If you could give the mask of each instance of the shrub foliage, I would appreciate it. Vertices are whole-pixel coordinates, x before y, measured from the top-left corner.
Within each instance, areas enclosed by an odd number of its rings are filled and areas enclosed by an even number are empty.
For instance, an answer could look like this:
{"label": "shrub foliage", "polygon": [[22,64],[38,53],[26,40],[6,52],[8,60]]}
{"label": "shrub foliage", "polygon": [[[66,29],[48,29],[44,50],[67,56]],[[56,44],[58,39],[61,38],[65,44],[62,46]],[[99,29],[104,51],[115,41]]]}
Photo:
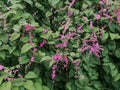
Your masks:
{"label": "shrub foliage", "polygon": [[0,90],[120,90],[120,43],[120,1],[118,0],[0,0]]}

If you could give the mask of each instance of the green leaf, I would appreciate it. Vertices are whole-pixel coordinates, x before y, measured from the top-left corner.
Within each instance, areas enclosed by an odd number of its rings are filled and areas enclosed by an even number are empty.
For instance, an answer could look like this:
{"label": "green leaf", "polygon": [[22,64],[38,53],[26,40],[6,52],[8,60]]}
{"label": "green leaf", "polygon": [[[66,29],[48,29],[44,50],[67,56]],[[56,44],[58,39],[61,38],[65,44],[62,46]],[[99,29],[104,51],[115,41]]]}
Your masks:
{"label": "green leaf", "polygon": [[72,90],[71,85],[72,87],[72,82],[67,82],[66,85],[67,90]]}
{"label": "green leaf", "polygon": [[75,70],[71,69],[70,68],[69,74],[69,78],[70,78],[74,77],[75,73]]}
{"label": "green leaf", "polygon": [[12,89],[10,90],[19,90],[19,87],[12,87]]}
{"label": "green leaf", "polygon": [[17,31],[15,32],[20,32],[21,25],[17,24],[16,23],[13,27],[13,30]]}
{"label": "green leaf", "polygon": [[27,52],[28,51],[32,48],[33,48],[33,45],[29,44],[31,43],[28,43],[24,44],[21,50],[21,52],[22,54]]}
{"label": "green leaf", "polygon": [[25,75],[25,78],[29,79],[28,78],[30,79],[31,78],[37,78],[37,76],[34,72],[30,71]]}
{"label": "green leaf", "polygon": [[71,52],[70,55],[72,57],[73,57],[77,55],[73,52]]}
{"label": "green leaf", "polygon": [[35,32],[38,33],[43,32],[44,28],[42,27],[40,27],[36,29]]}
{"label": "green leaf", "polygon": [[33,5],[33,4],[32,0],[24,0],[25,2],[31,5]]}
{"label": "green leaf", "polygon": [[118,74],[118,70],[116,69],[111,71],[111,75],[114,77]]}
{"label": "green leaf", "polygon": [[112,63],[110,63],[110,68],[112,72],[113,69],[113,72],[115,68],[116,69],[115,65]]}
{"label": "green leaf", "polygon": [[114,81],[116,81],[120,80],[120,74],[118,74],[114,77]]}
{"label": "green leaf", "polygon": [[104,40],[106,40],[108,37],[109,36],[108,33],[103,33],[102,35]]}
{"label": "green leaf", "polygon": [[44,52],[40,51],[38,52],[40,57],[44,57],[46,54]]}
{"label": "green leaf", "polygon": [[40,62],[47,61],[45,60],[50,60],[52,58],[49,56],[44,56],[41,60]]}
{"label": "green leaf", "polygon": [[43,85],[42,89],[43,87],[43,90],[50,90],[47,86]]}
{"label": "green leaf", "polygon": [[46,17],[48,17],[52,15],[52,12],[48,11],[46,13]]}
{"label": "green leaf", "polygon": [[26,55],[24,56],[22,56],[19,61],[20,64],[24,64],[28,62],[29,61],[29,57],[28,59]]}
{"label": "green leaf", "polygon": [[42,90],[42,86],[39,82],[35,82],[34,84],[35,88],[35,90]]}
{"label": "green leaf", "polygon": [[53,60],[49,62],[49,69],[55,62],[55,60]]}
{"label": "green leaf", "polygon": [[0,76],[0,84],[1,84],[4,78],[3,76]]}
{"label": "green leaf", "polygon": [[29,41],[30,40],[29,36],[25,36],[21,38],[23,39],[21,41],[25,43]]}
{"label": "green leaf", "polygon": [[0,85],[0,90],[11,90],[11,82],[4,82],[4,83]]}
{"label": "green leaf", "polygon": [[108,46],[109,49],[111,50],[115,50],[116,48],[116,42],[114,41],[109,41]]}
{"label": "green leaf", "polygon": [[1,54],[0,55],[1,58],[4,59],[5,59],[6,54],[4,53],[6,52],[2,52],[0,51]]}
{"label": "green leaf", "polygon": [[120,48],[116,50],[115,53],[116,57],[119,58],[120,58]]}
{"label": "green leaf", "polygon": [[43,10],[44,10],[44,6],[38,2],[36,2],[35,5],[38,9]]}
{"label": "green leaf", "polygon": [[55,7],[55,5],[61,0],[50,0],[48,1],[51,6]]}
{"label": "green leaf", "polygon": [[17,48],[15,46],[9,48],[9,52],[10,54]]}
{"label": "green leaf", "polygon": [[84,90],[93,90],[93,88],[87,86],[87,87],[84,88]]}
{"label": "green leaf", "polygon": [[33,82],[31,80],[27,80],[24,84],[24,87],[28,90],[35,90],[35,88]]}
{"label": "green leaf", "polygon": [[56,43],[53,41],[50,41],[47,43],[51,45],[54,44]]}
{"label": "green leaf", "polygon": [[12,34],[10,40],[13,41],[19,38],[20,37],[20,33],[16,33],[16,32]]}
{"label": "green leaf", "polygon": [[2,41],[0,41],[0,47],[2,45]]}
{"label": "green leaf", "polygon": [[120,39],[120,38],[119,34],[116,34],[110,33],[110,36],[111,40],[118,39]]}
{"label": "green leaf", "polygon": [[2,42],[7,43],[8,41],[8,34],[2,34],[4,35],[0,35],[0,39]]}
{"label": "green leaf", "polygon": [[22,86],[24,84],[23,79],[17,79],[13,81],[12,85],[15,86]]}

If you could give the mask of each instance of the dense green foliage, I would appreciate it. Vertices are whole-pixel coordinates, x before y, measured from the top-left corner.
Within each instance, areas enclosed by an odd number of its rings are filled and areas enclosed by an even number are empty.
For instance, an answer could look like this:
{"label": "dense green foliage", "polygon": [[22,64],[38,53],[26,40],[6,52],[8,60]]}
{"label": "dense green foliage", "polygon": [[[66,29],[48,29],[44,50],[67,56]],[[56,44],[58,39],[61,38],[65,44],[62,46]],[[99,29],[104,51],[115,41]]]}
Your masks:
{"label": "dense green foliage", "polygon": [[[119,21],[118,19],[120,15],[118,12],[120,1],[118,0],[57,0],[0,0],[0,90],[120,90],[120,28]],[[87,46],[86,41],[88,44]]]}

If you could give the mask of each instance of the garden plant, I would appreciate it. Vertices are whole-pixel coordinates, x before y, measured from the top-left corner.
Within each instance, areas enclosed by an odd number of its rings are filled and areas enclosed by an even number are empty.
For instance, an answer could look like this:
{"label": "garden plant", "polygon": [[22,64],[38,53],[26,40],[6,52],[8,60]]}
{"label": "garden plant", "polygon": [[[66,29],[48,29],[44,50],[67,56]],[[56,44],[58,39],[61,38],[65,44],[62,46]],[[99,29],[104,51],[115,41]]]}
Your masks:
{"label": "garden plant", "polygon": [[0,0],[0,90],[120,90],[120,0]]}

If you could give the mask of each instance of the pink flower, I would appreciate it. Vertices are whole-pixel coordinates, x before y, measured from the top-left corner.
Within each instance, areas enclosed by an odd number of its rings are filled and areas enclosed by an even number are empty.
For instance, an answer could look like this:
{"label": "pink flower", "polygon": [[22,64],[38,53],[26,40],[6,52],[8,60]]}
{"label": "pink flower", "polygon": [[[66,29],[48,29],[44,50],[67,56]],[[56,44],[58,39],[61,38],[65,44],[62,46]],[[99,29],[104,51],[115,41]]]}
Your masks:
{"label": "pink flower", "polygon": [[52,67],[52,75],[51,73],[52,81],[54,79],[56,75],[56,71],[57,67],[58,66],[54,65]]}
{"label": "pink flower", "polygon": [[120,26],[120,5],[117,11],[117,21]]}
{"label": "pink flower", "polygon": [[33,40],[33,34],[32,36],[31,32],[29,32],[30,42],[31,46],[32,45],[34,44],[32,38]]}
{"label": "pink flower", "polygon": [[100,1],[99,4],[102,5],[103,3],[103,1]]}
{"label": "pink flower", "polygon": [[72,33],[69,32],[68,34],[64,35],[60,35],[60,39],[59,37],[58,40],[62,40],[66,38],[69,39],[76,35],[76,32],[72,32]]}
{"label": "pink flower", "polygon": [[45,29],[44,28],[43,33],[47,33],[49,31]]}
{"label": "pink flower", "polygon": [[88,21],[88,18],[84,16],[82,17],[84,21]]}
{"label": "pink flower", "polygon": [[68,66],[69,60],[67,56],[65,56],[63,57],[64,63],[65,61],[64,68],[66,68]]}
{"label": "pink flower", "polygon": [[63,40],[65,37],[65,35],[60,35],[59,34],[60,38],[57,39],[59,40]]}
{"label": "pink flower", "polygon": [[25,27],[26,32],[27,31],[36,29],[34,28],[36,27],[31,25],[31,24],[26,24]]}
{"label": "pink flower", "polygon": [[56,62],[61,61],[63,60],[61,59],[63,59],[61,55],[55,54],[52,58],[54,59],[52,60],[58,61]]}
{"label": "pink flower", "polygon": [[84,31],[82,28],[82,25],[78,25],[77,28],[77,29],[81,31],[82,34]]}
{"label": "pink flower", "polygon": [[103,0],[103,1],[106,5],[107,7],[109,4],[108,0]]}
{"label": "pink flower", "polygon": [[68,43],[68,41],[66,41],[63,43],[57,44],[56,47],[60,47],[61,48],[67,47]]}
{"label": "pink flower", "polygon": [[101,16],[100,15],[96,15],[96,18],[97,20],[101,18]]}
{"label": "pink flower", "polygon": [[93,34],[91,34],[90,40],[85,40],[84,39],[83,44],[81,48],[81,52],[83,52],[87,50],[89,50],[90,55],[91,54],[94,54],[98,57],[100,57],[100,51],[104,49],[98,44],[97,38],[94,32]]}
{"label": "pink flower", "polygon": [[90,54],[94,54],[98,57],[101,57],[99,56],[100,54],[100,50],[103,50],[100,45],[97,44],[99,43],[93,43],[93,44],[90,48]]}
{"label": "pink flower", "polygon": [[18,74],[18,77],[22,78],[23,76],[20,74]]}
{"label": "pink flower", "polygon": [[41,42],[39,46],[40,48],[44,46],[46,42],[45,38],[42,43]]}
{"label": "pink flower", "polygon": [[0,71],[3,70],[4,66],[0,65]]}
{"label": "pink flower", "polygon": [[34,48],[33,50],[34,54],[37,50],[37,48]]}
{"label": "pink flower", "polygon": [[30,60],[32,62],[36,61],[33,59],[36,57],[32,56]]}
{"label": "pink flower", "polygon": [[94,22],[90,21],[90,29],[94,28],[93,27],[93,23]]}
{"label": "pink flower", "polygon": [[8,77],[6,79],[7,81],[11,81],[16,80],[16,78],[12,78]]}
{"label": "pink flower", "polygon": [[69,3],[69,7],[72,7],[74,5],[75,1],[76,0],[71,0],[73,1]]}
{"label": "pink flower", "polygon": [[68,15],[69,19],[73,14],[73,11],[72,10],[68,10]]}
{"label": "pink flower", "polygon": [[78,67],[80,63],[80,61],[74,61],[71,63],[75,64],[75,70],[78,71]]}
{"label": "pink flower", "polygon": [[76,32],[72,32],[72,33],[69,32],[66,36],[66,38],[70,39],[71,38],[76,35]]}
{"label": "pink flower", "polygon": [[103,15],[107,18],[111,18],[111,16],[106,13],[104,14]]}

